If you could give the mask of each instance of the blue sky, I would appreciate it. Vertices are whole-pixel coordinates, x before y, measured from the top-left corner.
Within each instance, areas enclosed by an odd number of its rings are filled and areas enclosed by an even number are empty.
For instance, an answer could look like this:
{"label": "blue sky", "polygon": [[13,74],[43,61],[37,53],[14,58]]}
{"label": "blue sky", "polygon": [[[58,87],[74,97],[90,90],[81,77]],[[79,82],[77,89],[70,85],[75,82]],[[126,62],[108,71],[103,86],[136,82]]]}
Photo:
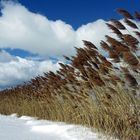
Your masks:
{"label": "blue sky", "polygon": [[94,21],[98,19],[103,19],[108,20],[113,17],[114,18],[119,18],[121,17],[117,14],[116,13],[116,8],[123,8],[129,10],[130,12],[134,12],[135,9],[140,10],[140,1],[138,0],[17,0],[25,6],[31,11],[40,13],[46,16],[50,19],[53,20],[60,19],[66,22],[71,25],[76,29],[77,28],[83,24]]}
{"label": "blue sky", "polygon": [[114,35],[111,30],[109,30],[106,24],[111,18],[121,19],[121,16],[116,13],[116,8],[122,8],[126,9],[131,12],[134,12],[135,10],[139,10],[140,1],[136,0],[17,0],[13,0],[12,2],[8,0],[3,0],[0,4],[1,7],[0,12],[0,65],[0,88],[10,87],[25,82],[38,75],[42,75],[44,71],[45,72],[50,71],[55,71],[60,68],[59,61],[64,62],[63,55],[70,56],[75,55],[75,51],[74,46],[79,47],[83,47],[83,43],[82,40],[87,40],[93,42],[105,56],[107,56],[103,50],[99,46],[101,40],[105,40],[105,35],[113,36]]}
{"label": "blue sky", "polygon": [[[107,21],[112,18],[120,19],[122,17],[116,13],[116,9],[119,8],[123,8],[133,13],[136,9],[139,9],[140,1],[138,0],[14,0],[12,1],[18,2],[24,6],[30,11],[34,13],[38,13],[45,16],[50,20],[61,20],[72,26],[75,30],[81,26],[81,25],[89,23],[95,21],[99,19],[103,19]],[[13,55],[19,56],[17,55],[20,55],[22,57],[35,56],[35,54],[30,53],[32,52],[27,52],[26,50],[16,49],[15,48],[13,49],[7,48],[9,49],[4,49],[8,52]]]}

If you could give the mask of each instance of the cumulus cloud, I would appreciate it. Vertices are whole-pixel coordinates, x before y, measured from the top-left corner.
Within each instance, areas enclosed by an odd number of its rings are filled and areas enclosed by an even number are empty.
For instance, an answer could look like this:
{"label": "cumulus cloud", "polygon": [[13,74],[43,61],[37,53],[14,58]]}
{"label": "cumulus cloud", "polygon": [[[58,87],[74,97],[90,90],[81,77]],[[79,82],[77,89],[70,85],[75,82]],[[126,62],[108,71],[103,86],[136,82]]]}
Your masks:
{"label": "cumulus cloud", "polygon": [[[107,22],[101,19],[96,21],[89,23],[85,25],[81,25],[77,30],[74,30],[71,25],[68,24],[61,20],[53,21],[44,16],[37,13],[30,12],[27,8],[22,5],[21,4],[9,1],[7,2],[2,1],[1,4],[0,28],[0,48],[8,48],[20,49],[34,53],[39,55],[39,57],[46,58],[52,57],[61,58],[63,54],[69,56],[74,55],[75,51],[74,46],[81,47],[83,46],[82,40],[87,40],[92,42],[98,47],[101,40],[105,40],[105,34],[115,37],[111,30],[109,30],[105,23]],[[10,55],[8,52],[2,51],[0,53],[0,87],[12,86],[31,79],[33,77],[40,75],[44,72],[51,70],[53,71],[59,68],[59,64],[53,62],[49,60],[44,61],[40,61],[37,59],[32,59],[30,60],[26,58],[17,57]]]}
{"label": "cumulus cloud", "polygon": [[7,52],[3,50],[1,50],[0,53],[0,62],[4,62],[2,63],[7,62],[14,60],[17,60],[17,58],[12,56]]}
{"label": "cumulus cloud", "polygon": [[24,49],[33,53],[38,53],[42,55],[46,55],[48,56],[53,55],[58,57],[62,55],[63,54],[73,51],[73,46],[75,38],[75,34],[73,29],[71,26],[60,20],[54,21],[48,20],[47,17],[41,15],[36,13],[36,14],[29,11],[23,6],[19,4],[11,2],[4,2],[2,3],[3,7],[1,10],[2,15],[0,18],[0,33],[1,31],[0,38],[0,47],[8,47]]}
{"label": "cumulus cloud", "polygon": [[60,65],[59,67],[58,61],[57,63],[53,63],[51,60],[41,61],[30,60],[23,58],[12,56],[6,52],[5,51],[1,51],[3,52],[0,52],[0,56],[4,56],[6,58],[4,61],[2,57],[0,57],[0,88],[3,88],[13,86],[22,83],[23,81],[27,81],[34,77],[38,75],[42,75],[44,73],[42,72],[54,71],[54,72],[59,69]]}
{"label": "cumulus cloud", "polygon": [[86,25],[83,25],[76,30],[73,29],[71,25],[65,23],[64,21],[60,20],[53,21],[44,16],[37,13],[33,13],[28,10],[27,8],[22,5],[18,3],[10,2],[2,2],[2,7],[1,12],[2,14],[0,18],[0,47],[3,48],[5,47],[18,48],[29,51],[33,53],[38,53],[39,55],[43,55],[49,57],[49,56],[62,57],[62,55],[73,55],[75,51],[73,46],[82,46],[82,40],[85,39],[89,40],[93,42],[97,45],[101,39],[104,39],[104,35],[106,34],[110,34],[104,20],[98,20],[94,22],[90,23]]}
{"label": "cumulus cloud", "polygon": [[109,30],[108,29],[108,28],[105,23],[107,23],[104,20],[100,19],[94,22],[86,24],[88,25],[83,25],[77,29],[76,34],[76,38],[77,36],[76,40],[77,46],[83,46],[83,44],[81,40],[85,40],[90,41],[96,45],[102,52],[102,53],[106,53],[99,47],[100,45],[101,40],[105,40],[105,35],[112,35],[114,36],[112,32]]}
{"label": "cumulus cloud", "polygon": [[[0,48],[8,48],[6,47],[22,49],[28,51],[32,53],[38,54],[41,56],[45,56],[45,58],[53,57],[58,58],[62,57],[62,55],[73,55],[75,51],[73,46],[82,46],[82,40],[89,40],[93,42],[98,46],[101,39],[104,39],[104,34],[110,34],[104,20],[98,20],[94,22],[90,23],[86,25],[83,25],[76,30],[73,29],[71,25],[65,23],[64,21],[60,20],[53,21],[44,16],[37,13],[30,12],[27,8],[22,5],[21,4],[9,1],[7,2],[2,1],[1,4],[0,29]],[[19,57],[15,57],[4,51],[1,51],[0,54],[0,87],[7,87],[12,86],[31,79],[33,77],[40,75],[44,72],[51,70],[53,71],[59,68],[58,62],[54,64],[51,60],[43,61],[39,61],[31,58],[31,60]]]}

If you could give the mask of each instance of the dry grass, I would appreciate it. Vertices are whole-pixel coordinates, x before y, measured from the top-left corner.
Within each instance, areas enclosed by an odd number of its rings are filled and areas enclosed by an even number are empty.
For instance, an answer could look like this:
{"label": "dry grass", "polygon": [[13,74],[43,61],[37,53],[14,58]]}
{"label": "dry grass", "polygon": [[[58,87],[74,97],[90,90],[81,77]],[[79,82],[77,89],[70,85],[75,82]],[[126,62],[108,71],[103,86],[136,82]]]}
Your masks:
{"label": "dry grass", "polygon": [[[44,119],[59,121],[63,121],[67,123],[81,124],[93,128],[95,128],[101,132],[123,140],[140,140],[140,84],[140,57],[136,55],[139,48],[139,39],[136,39],[132,34],[123,34],[120,30],[127,30],[126,26],[114,19],[110,21],[113,24],[107,24],[120,39],[119,41],[106,35],[107,42],[101,42],[101,47],[108,52],[111,59],[109,62],[99,51],[95,45],[88,41],[83,41],[86,48],[75,48],[77,52],[76,56],[70,58],[66,56],[65,57],[71,64],[64,64],[60,63],[61,67],[57,73],[50,72],[43,75],[45,76],[39,76],[22,85],[1,91],[0,96],[0,113],[5,114],[17,113],[20,115],[29,115]],[[125,22],[133,28],[138,27],[129,19],[134,19],[132,15],[124,10],[120,9],[118,10],[125,18]],[[124,65],[116,67],[114,64],[120,62]],[[136,13],[137,20],[139,18],[138,12]],[[135,31],[139,38],[139,31]]]}

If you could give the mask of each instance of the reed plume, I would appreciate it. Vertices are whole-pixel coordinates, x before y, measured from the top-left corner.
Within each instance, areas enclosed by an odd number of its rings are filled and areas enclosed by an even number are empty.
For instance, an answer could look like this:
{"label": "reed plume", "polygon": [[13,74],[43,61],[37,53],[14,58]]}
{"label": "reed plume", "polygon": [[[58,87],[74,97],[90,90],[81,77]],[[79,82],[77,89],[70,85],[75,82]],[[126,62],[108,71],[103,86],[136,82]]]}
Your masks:
{"label": "reed plume", "polygon": [[136,11],[135,12],[135,16],[139,21],[140,19],[140,13]]}
{"label": "reed plume", "polygon": [[[75,47],[76,52],[75,56],[68,57],[64,55],[64,58],[67,60],[66,63],[59,63],[60,69],[55,72],[46,72],[44,75],[33,78],[28,82],[21,85],[0,91],[0,113],[5,114],[9,114],[17,112],[20,115],[26,115],[35,116],[41,119],[44,119],[56,121],[63,121],[67,123],[85,125],[92,128],[96,128],[98,130],[121,140],[138,140],[140,139],[138,127],[140,123],[139,113],[140,113],[139,85],[140,68],[138,52],[139,48],[139,40],[131,34],[124,34],[121,30],[127,30],[125,23],[133,29],[137,36],[140,37],[140,32],[134,29],[138,29],[137,25],[132,21],[133,17],[130,13],[122,9],[118,9],[118,12],[126,18],[122,23],[114,19],[111,20],[111,24],[107,23],[108,27],[120,38],[116,39],[106,34],[106,41],[101,41],[100,46],[96,46],[90,41],[83,40],[84,48]],[[108,57],[105,57],[100,51],[100,47],[108,53]],[[136,18],[139,19],[139,14],[136,12]]]}
{"label": "reed plume", "polygon": [[125,17],[124,21],[127,25],[131,27],[131,28],[138,29],[137,25],[133,22],[130,20],[126,18]]}
{"label": "reed plume", "polygon": [[118,11],[117,12],[123,16],[124,17],[130,19],[134,19],[132,15],[126,10],[120,8],[116,10]]}
{"label": "reed plume", "polygon": [[126,30],[126,27],[119,21],[115,19],[111,19],[111,23],[118,29],[122,30]]}

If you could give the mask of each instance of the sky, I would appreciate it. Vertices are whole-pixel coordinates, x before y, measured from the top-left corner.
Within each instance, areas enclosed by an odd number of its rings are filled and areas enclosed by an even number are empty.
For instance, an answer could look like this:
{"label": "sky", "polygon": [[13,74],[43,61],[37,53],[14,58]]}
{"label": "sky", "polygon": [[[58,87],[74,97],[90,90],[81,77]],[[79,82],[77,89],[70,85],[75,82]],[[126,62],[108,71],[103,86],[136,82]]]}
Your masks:
{"label": "sky", "polygon": [[[139,10],[140,1],[136,0],[82,0],[16,0],[1,0],[0,3],[0,68],[0,89],[1,89],[17,85],[29,80],[34,77],[38,75],[42,75],[44,72],[48,72],[50,70],[55,71],[60,69],[59,62],[64,62],[63,55],[71,56],[75,55],[75,51],[74,46],[79,47],[83,47],[83,43],[82,40],[87,40],[93,42],[98,48],[101,40],[105,40],[105,35],[115,36],[108,28],[105,24],[112,18],[121,19],[121,16],[116,13],[116,8],[123,8],[133,13],[135,10]],[[101,53],[105,54],[105,52],[99,48]]]}
{"label": "sky", "polygon": [[135,9],[139,10],[140,9],[139,4],[140,6],[140,0],[19,0],[20,3],[27,7],[30,11],[39,13],[44,15],[48,17],[49,19],[54,20],[60,19],[71,25],[75,30],[83,24],[86,24],[90,22],[92,22],[98,19],[101,19],[108,20],[113,17],[114,18],[119,18],[121,17],[117,14],[116,13],[116,9],[119,8],[124,8],[132,12],[134,12]]}

